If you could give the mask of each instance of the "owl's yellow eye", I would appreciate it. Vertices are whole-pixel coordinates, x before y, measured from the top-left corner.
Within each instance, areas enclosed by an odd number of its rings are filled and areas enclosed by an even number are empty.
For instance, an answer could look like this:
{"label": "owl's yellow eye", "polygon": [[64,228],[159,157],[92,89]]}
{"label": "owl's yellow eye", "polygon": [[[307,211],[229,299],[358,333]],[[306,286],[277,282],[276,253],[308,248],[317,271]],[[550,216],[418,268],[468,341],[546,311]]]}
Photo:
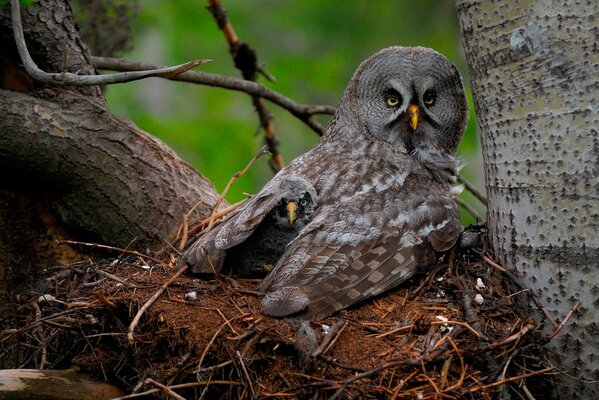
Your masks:
{"label": "owl's yellow eye", "polygon": [[397,107],[400,103],[400,97],[394,94],[389,94],[391,95],[387,95],[386,99],[386,103],[390,106],[393,107]]}
{"label": "owl's yellow eye", "polygon": [[428,90],[424,93],[423,100],[423,101],[427,107],[428,107],[432,106],[435,102],[436,98],[436,93],[435,91],[431,89],[432,90]]}

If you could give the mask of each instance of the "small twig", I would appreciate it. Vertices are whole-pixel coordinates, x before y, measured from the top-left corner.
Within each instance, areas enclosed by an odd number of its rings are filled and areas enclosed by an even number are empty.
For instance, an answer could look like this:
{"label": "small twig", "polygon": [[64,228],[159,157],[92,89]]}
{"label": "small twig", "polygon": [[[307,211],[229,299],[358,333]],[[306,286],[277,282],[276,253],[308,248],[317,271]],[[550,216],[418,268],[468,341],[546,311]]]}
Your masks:
{"label": "small twig", "polygon": [[256,153],[244,169],[240,171],[235,173],[230,179],[222,193],[219,197],[214,207],[213,207],[207,229],[209,231],[212,227],[217,216],[219,208],[228,192],[235,181],[244,175],[255,162],[258,159],[262,156],[268,153],[267,147],[263,146],[258,153]]}
{"label": "small twig", "polygon": [[[181,236],[181,241],[179,247],[179,251],[183,251],[189,237],[193,236],[201,231],[204,227],[208,226],[211,220],[216,220],[220,219],[229,214],[238,208],[248,200],[248,198],[244,198],[244,199],[219,211],[214,214],[203,220],[192,228],[188,230],[188,223],[190,215],[194,210],[203,200],[199,202],[184,216],[184,220],[182,224],[182,228],[183,232]],[[175,240],[179,238],[177,237]]]}
{"label": "small twig", "polygon": [[162,261],[150,256],[131,250],[105,245],[94,243],[83,242],[70,240],[56,240],[57,244],[61,245],[65,244],[85,246],[94,249],[101,249],[121,252],[122,253],[133,255],[153,261],[160,264],[164,264]]}
{"label": "small twig", "polygon": [[377,338],[381,338],[401,331],[413,329],[414,328],[414,324],[410,324],[410,325],[403,326],[401,327],[395,328],[387,332],[382,333],[375,336]]}
{"label": "small twig", "polygon": [[219,327],[213,335],[211,339],[206,346],[200,357],[196,371],[200,371],[202,370],[202,366],[205,356],[206,356],[209,349],[223,329],[227,324],[236,319],[242,316],[240,315],[235,317],[234,317],[226,321],[226,323],[219,326]]}
{"label": "small twig", "polygon": [[568,313],[565,318],[559,325],[547,338],[548,341],[552,340],[555,336],[559,334],[559,333],[572,316],[578,309],[580,305],[580,301],[577,301],[572,308]]}
{"label": "small twig", "polygon": [[[168,77],[168,79],[187,82],[242,92],[252,95],[258,96],[268,100],[288,111],[294,116],[302,121],[318,134],[322,135],[324,131],[323,126],[313,119],[313,116],[319,114],[327,114],[332,115],[335,111],[335,107],[324,105],[306,105],[297,103],[291,99],[258,83],[237,78],[197,71],[188,71],[174,77]],[[151,64],[125,60],[116,58],[98,57],[91,58],[98,69],[118,71],[131,71],[153,69],[161,67]]]}
{"label": "small twig", "polygon": [[117,305],[110,301],[101,291],[98,291],[94,293],[100,302],[108,307],[113,310],[117,310],[118,309]]}
{"label": "small twig", "polygon": [[547,368],[520,375],[513,377],[507,378],[503,380],[491,383],[491,384],[477,386],[473,388],[467,390],[466,393],[472,393],[478,391],[505,384],[505,383],[517,381],[528,378],[533,376],[540,375],[553,371],[556,368],[553,366]]}
{"label": "small twig", "polygon": [[211,372],[217,369],[219,369],[229,365],[232,364],[233,360],[228,360],[224,362],[210,367],[207,367],[191,371],[192,374],[195,374],[207,372]]}
{"label": "small twig", "polygon": [[32,300],[29,304],[35,312],[35,320],[38,324],[38,326],[35,330],[39,341],[41,345],[41,357],[39,367],[39,369],[44,369],[47,362],[47,351],[45,341],[45,336],[41,324],[42,312],[40,307],[37,302]]}
{"label": "small twig", "polygon": [[483,221],[483,217],[473,208],[467,203],[461,199],[459,198],[455,198],[455,201],[470,214],[474,217],[477,222],[479,221]]}
{"label": "small twig", "polygon": [[217,330],[216,330],[211,339],[206,346],[203,351],[197,366],[196,371],[201,371],[202,367],[203,361],[209,349],[216,339],[217,337],[223,329],[225,325],[224,323],[222,326],[221,324]]}
{"label": "small twig", "polygon": [[447,338],[454,350],[460,362],[460,377],[458,381],[453,385],[443,390],[443,392],[450,392],[458,388],[462,387],[466,373],[466,366],[463,358],[455,342],[451,337],[447,336]]}
{"label": "small twig", "polygon": [[254,390],[253,385],[246,367],[242,357],[239,351],[236,351],[236,354],[239,360],[242,370],[247,381],[247,385],[248,385],[252,395],[252,398],[256,398],[256,395]]}
{"label": "small twig", "polygon": [[101,85],[134,81],[150,77],[162,77],[167,78],[176,76],[194,67],[211,62],[211,60],[196,60],[172,67],[141,71],[117,73],[108,75],[79,75],[67,72],[55,73],[48,73],[40,69],[33,60],[27,48],[21,21],[19,0],[11,0],[12,14],[12,23],[17,49],[24,67],[28,74],[34,79],[41,82],[58,85],[65,85],[88,86]]}
{"label": "small twig", "polygon": [[345,328],[349,322],[341,319],[336,321],[334,325],[330,327],[322,342],[318,347],[311,356],[316,357],[322,354],[326,353],[329,348],[329,344],[333,344],[341,333]]}
{"label": "small twig", "polygon": [[127,338],[131,345],[134,341],[133,332],[135,328],[139,322],[142,316],[145,312],[161,295],[172,282],[176,279],[184,272],[188,269],[188,266],[184,266],[178,270],[171,278],[167,280],[155,294],[141,307],[135,316],[128,329]]}
{"label": "small twig", "polygon": [[338,360],[337,360],[330,356],[323,354],[319,354],[318,357],[319,358],[340,368],[349,370],[355,372],[361,373],[366,371],[362,368],[361,368],[346,364]]}
{"label": "small twig", "polygon": [[138,287],[136,285],[121,278],[115,275],[109,273],[105,271],[98,269],[97,272],[98,274],[115,281],[120,283],[130,288],[134,288]]}
{"label": "small twig", "polygon": [[[178,389],[192,388],[194,387],[210,385],[219,385],[238,386],[243,384],[235,381],[221,380],[210,381],[202,381],[173,385],[169,387],[171,390]],[[158,393],[161,389],[151,389],[145,392],[135,393],[116,398],[110,400],[127,400],[140,397],[145,397],[151,394]]]}
{"label": "small twig", "polygon": [[[487,263],[487,264],[505,273],[508,278],[520,288],[525,288],[525,287],[517,276],[516,276],[510,271],[496,263],[486,255],[481,258]],[[549,313],[546,308],[542,306],[536,296],[533,291],[528,291],[529,296],[527,297],[536,305],[538,309],[542,311],[548,320],[557,328],[558,325]]]}
{"label": "small twig", "polygon": [[[272,78],[259,64],[256,52],[249,44],[240,40],[228,18],[225,10],[220,0],[208,0],[209,6],[209,10],[227,40],[235,65],[240,71],[245,80],[256,81],[258,72],[263,73],[268,79],[272,80]],[[265,131],[264,140],[271,154],[271,160],[270,165],[273,171],[276,172],[285,166],[282,155],[279,148],[279,142],[275,132],[270,111],[261,97],[252,95],[252,102],[258,114],[261,126]]]}
{"label": "small twig", "polygon": [[490,349],[503,346],[512,342],[518,340],[523,336],[529,331],[535,328],[535,325],[531,323],[527,323],[526,325],[521,328],[518,332],[502,340],[494,342],[485,347],[488,349]]}
{"label": "small twig", "polygon": [[503,272],[507,272],[509,271],[505,268],[496,263],[491,259],[487,256],[486,255],[482,257],[485,262],[491,266]]}
{"label": "small twig", "polygon": [[145,381],[146,384],[150,384],[158,388],[166,395],[177,400],[185,400],[185,398],[181,396],[176,393],[170,388],[148,377]]}
{"label": "small twig", "polygon": [[487,205],[488,203],[486,196],[473,185],[463,177],[459,175],[457,177],[458,182],[459,182],[464,185],[464,187],[476,197],[482,204]]}

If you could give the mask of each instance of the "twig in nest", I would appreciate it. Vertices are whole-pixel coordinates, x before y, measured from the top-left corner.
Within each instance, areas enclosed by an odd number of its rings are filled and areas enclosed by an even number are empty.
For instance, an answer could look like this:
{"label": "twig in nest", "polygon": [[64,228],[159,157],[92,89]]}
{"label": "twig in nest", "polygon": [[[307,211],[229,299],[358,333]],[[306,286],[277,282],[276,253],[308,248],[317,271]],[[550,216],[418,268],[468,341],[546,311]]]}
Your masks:
{"label": "twig in nest", "polygon": [[467,390],[466,393],[472,393],[478,391],[505,384],[505,383],[517,381],[525,379],[533,376],[540,375],[553,371],[556,368],[553,366],[547,368],[520,375],[514,377],[506,378],[506,379],[489,384],[476,386],[472,388]]}
{"label": "twig in nest", "polygon": [[529,331],[535,328],[535,325],[531,323],[528,323],[522,327],[518,332],[502,340],[494,342],[490,344],[485,348],[490,349],[503,346],[512,342],[518,340]]}
{"label": "twig in nest", "polygon": [[48,73],[40,69],[33,60],[27,48],[24,36],[21,20],[19,0],[11,0],[12,14],[12,23],[15,40],[19,55],[26,71],[32,78],[38,81],[51,84],[60,85],[92,86],[127,82],[152,77],[159,77],[170,78],[176,76],[197,66],[211,62],[213,60],[195,60],[177,66],[141,71],[133,71],[118,73],[107,75],[79,75],[67,72],[55,73]]}
{"label": "twig in nest", "polygon": [[568,313],[565,318],[559,325],[547,338],[548,341],[553,339],[555,336],[559,334],[559,333],[575,312],[577,311],[580,305],[580,301],[577,301],[572,308]]}
{"label": "twig in nest", "polygon": [[225,324],[220,325],[206,346],[198,362],[198,367],[197,365],[196,371],[202,371],[202,367],[203,361],[209,349],[212,345],[225,326],[226,326],[232,321],[242,316],[243,315],[240,315],[227,320]]}
{"label": "twig in nest", "polygon": [[460,377],[458,381],[453,385],[443,390],[443,392],[450,392],[458,388],[462,387],[466,373],[466,367],[462,356],[455,342],[451,337],[447,336],[447,338],[454,350],[460,362]]}
{"label": "twig in nest", "polygon": [[[223,33],[229,45],[230,51],[236,67],[240,70],[244,79],[255,82],[259,71],[268,79],[274,80],[259,64],[256,52],[249,44],[240,40],[239,39],[227,17],[226,11],[222,5],[220,0],[209,0],[209,9],[219,28]],[[270,165],[273,172],[277,172],[284,167],[284,161],[279,148],[279,141],[275,132],[270,111],[261,97],[252,95],[252,102],[258,114],[261,125],[265,132],[264,141],[271,154],[271,160]]]}
{"label": "twig in nest", "polygon": [[316,357],[327,352],[331,344],[332,346],[345,328],[347,326],[348,322],[341,319],[336,321],[334,325],[329,329],[322,342],[318,347],[311,356]]}
{"label": "twig in nest", "polygon": [[476,197],[480,202],[486,206],[488,202],[488,201],[485,195],[481,192],[462,176],[458,175],[457,178],[458,182],[459,182],[464,185],[464,187]]}
{"label": "twig in nest", "polygon": [[[489,265],[505,273],[508,278],[520,288],[524,289],[525,287],[517,276],[513,273],[507,269],[501,266],[485,255],[481,258]],[[527,291],[528,297],[535,305],[538,309],[542,311],[548,320],[556,327],[558,327],[558,325],[549,313],[546,308],[541,305],[533,292]]]}
{"label": "twig in nest", "polygon": [[218,213],[218,209],[234,182],[245,174],[254,163],[258,159],[262,156],[268,153],[267,147],[263,146],[260,150],[250,161],[243,170],[235,173],[230,179],[222,193],[219,197],[211,213],[210,218],[207,229],[209,231],[212,227]]}
{"label": "twig in nest", "polygon": [[114,310],[118,309],[117,305],[110,301],[102,292],[98,291],[94,293],[98,299],[101,303],[105,305],[111,309]]}
{"label": "twig in nest", "polygon": [[224,362],[210,367],[206,367],[198,370],[191,371],[192,374],[202,373],[207,372],[211,372],[217,369],[219,369],[229,365],[234,361],[230,359]]}
{"label": "twig in nest", "polygon": [[167,396],[177,400],[185,400],[185,398],[181,396],[174,392],[171,388],[160,383],[148,377],[145,381],[146,384],[150,384],[160,389]]}
{"label": "twig in nest", "polygon": [[[243,384],[237,381],[221,380],[211,380],[209,381],[201,381],[181,384],[169,386],[170,390],[179,389],[192,388],[200,386],[214,385],[238,386]],[[111,399],[112,400],[127,400],[140,397],[145,397],[151,394],[161,391],[160,389],[151,389],[144,392],[130,394],[125,396],[120,397]]]}
{"label": "twig in nest", "polygon": [[41,345],[41,356],[40,363],[38,368],[43,370],[47,362],[47,353],[45,336],[42,328],[41,323],[42,314],[41,309],[39,305],[36,301],[30,301],[29,304],[35,311],[35,322],[39,324],[35,331],[38,339]]}
{"label": "twig in nest", "polygon": [[252,382],[244,362],[242,357],[239,351],[236,351],[236,354],[239,360],[241,367],[242,370],[247,381],[247,386],[249,386],[250,391],[252,395],[252,398],[256,398],[256,397]]}
{"label": "twig in nest", "polygon": [[161,295],[172,282],[176,279],[184,272],[188,269],[188,266],[183,266],[167,281],[166,281],[156,293],[141,307],[135,316],[128,329],[127,338],[131,345],[134,341],[133,332],[135,328],[139,322],[142,316],[145,312]]}
{"label": "twig in nest", "polygon": [[98,269],[96,272],[101,275],[105,277],[120,283],[130,288],[136,288],[136,285],[121,278],[115,275],[109,273],[105,271]]}
{"label": "twig in nest", "polygon": [[[189,218],[193,212],[203,201],[203,200],[198,201],[183,218],[183,222],[180,230],[182,230],[181,239],[178,251],[180,252],[183,251],[186,245],[187,241],[190,236],[193,236],[199,232],[211,222],[209,221],[217,220],[227,215],[238,208],[247,201],[248,198],[246,198],[220,211],[215,213],[207,218],[203,220],[192,228],[193,229],[188,229]],[[174,240],[178,239],[178,237]]]}
{"label": "twig in nest", "polygon": [[486,255],[482,257],[485,262],[489,265],[503,272],[508,272],[508,270],[495,262],[487,256]]}
{"label": "twig in nest", "polygon": [[150,260],[162,265],[164,264],[162,261],[148,255],[143,254],[136,251],[105,245],[100,244],[83,242],[70,240],[56,240],[57,244],[61,245],[65,244],[85,246],[94,249],[101,249],[121,252],[122,253],[133,255]]}

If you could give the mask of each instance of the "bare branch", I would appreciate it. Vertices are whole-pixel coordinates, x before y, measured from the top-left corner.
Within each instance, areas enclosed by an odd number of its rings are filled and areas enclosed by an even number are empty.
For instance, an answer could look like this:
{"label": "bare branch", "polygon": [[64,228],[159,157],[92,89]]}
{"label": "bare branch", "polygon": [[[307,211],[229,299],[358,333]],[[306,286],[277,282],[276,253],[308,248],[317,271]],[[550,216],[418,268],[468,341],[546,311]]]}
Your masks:
{"label": "bare branch", "polygon": [[457,178],[460,183],[464,185],[466,189],[472,193],[478,200],[486,206],[487,204],[487,197],[463,177],[459,175],[458,174]]}
{"label": "bare branch", "polygon": [[[251,81],[257,81],[257,77],[259,72],[263,74],[267,79],[273,81],[274,79],[259,63],[256,50],[248,43],[240,40],[228,18],[225,10],[220,0],[209,0],[208,10],[209,10],[226,39],[236,68],[241,72],[244,79]],[[259,117],[260,123],[264,131],[264,142],[268,147],[271,154],[271,158],[269,163],[274,174],[283,168],[285,163],[279,148],[279,141],[272,122],[273,117],[263,99],[257,96],[253,95],[252,102]]]}
{"label": "bare branch", "polygon": [[[192,83],[238,91],[264,98],[280,106],[305,123],[317,133],[321,136],[324,130],[321,124],[313,119],[313,115],[324,114],[332,115],[335,111],[335,107],[324,105],[306,105],[297,103],[291,99],[258,83],[237,78],[197,71],[188,71],[174,77],[164,77],[167,79]],[[96,68],[105,70],[120,71],[137,71],[157,69],[162,67],[151,64],[124,60],[118,58],[98,57],[92,57]]]}
{"label": "bare branch", "polygon": [[462,207],[476,219],[476,221],[482,221],[483,219],[481,215],[473,208],[467,203],[461,199],[457,198],[455,199],[458,204],[458,205]]}
{"label": "bare branch", "polygon": [[67,72],[55,73],[49,73],[40,69],[33,60],[27,48],[24,36],[21,20],[19,0],[11,0],[12,14],[12,22],[15,40],[18,51],[24,67],[28,74],[34,79],[41,82],[57,85],[67,85],[90,86],[110,84],[128,82],[153,77],[171,78],[197,66],[211,62],[213,60],[195,60],[180,65],[155,69],[131,72],[124,72],[107,75],[79,75]]}

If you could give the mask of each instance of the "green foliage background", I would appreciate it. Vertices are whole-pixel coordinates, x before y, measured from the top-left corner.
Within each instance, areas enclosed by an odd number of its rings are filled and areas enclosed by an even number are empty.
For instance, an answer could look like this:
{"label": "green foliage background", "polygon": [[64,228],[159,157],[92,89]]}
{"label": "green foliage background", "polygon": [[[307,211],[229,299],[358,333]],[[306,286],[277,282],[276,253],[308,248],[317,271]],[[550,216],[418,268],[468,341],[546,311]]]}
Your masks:
{"label": "green foliage background", "polygon": [[[262,78],[260,82],[299,102],[313,104],[336,104],[352,74],[361,61],[380,49],[392,45],[427,46],[440,51],[457,64],[467,82],[467,69],[461,53],[458,22],[453,2],[448,0],[393,1],[333,0],[310,1],[240,0],[224,0],[223,4],[239,37],[253,46],[269,72],[278,79],[273,84]],[[112,111],[134,121],[143,129],[163,140],[213,182],[218,190],[222,190],[233,173],[242,169],[261,146],[262,138],[257,118],[248,95],[221,89],[155,79],[110,86],[106,95]],[[204,71],[239,77],[239,73],[234,67],[225,40],[205,6],[206,2],[195,0],[141,0],[140,14],[134,24],[134,50],[124,58],[166,65],[173,65],[200,58],[214,59],[213,63],[200,67]],[[318,138],[311,130],[284,110],[269,104],[275,118],[274,124],[280,139],[284,158],[288,162],[314,145]],[[481,188],[483,179],[480,152],[471,104],[471,118],[459,151],[467,163],[463,174]],[[272,176],[265,157],[235,184],[227,198],[231,203],[241,199],[244,192],[254,193]],[[467,195],[461,195],[481,212],[483,208]],[[474,221],[467,213],[461,212],[465,223]]]}

